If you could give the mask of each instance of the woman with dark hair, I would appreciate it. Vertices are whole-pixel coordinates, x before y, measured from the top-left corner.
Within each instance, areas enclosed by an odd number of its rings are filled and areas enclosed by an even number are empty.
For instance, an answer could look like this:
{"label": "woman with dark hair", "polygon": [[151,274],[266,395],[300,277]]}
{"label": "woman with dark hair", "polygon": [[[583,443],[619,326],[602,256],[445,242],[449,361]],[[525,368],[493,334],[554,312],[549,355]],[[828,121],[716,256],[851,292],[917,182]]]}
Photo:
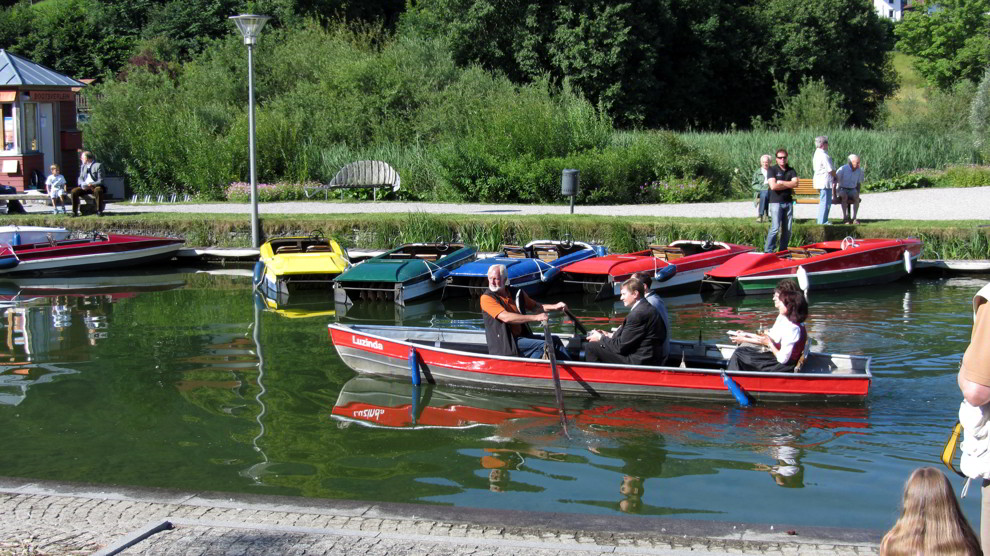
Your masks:
{"label": "woman with dark hair", "polygon": [[763,334],[752,334],[739,331],[729,331],[730,338],[734,343],[751,345],[742,345],[736,349],[728,363],[728,370],[776,372],[793,372],[804,350],[808,335],[803,324],[808,315],[808,306],[804,295],[793,280],[782,280],[774,289],[773,302],[778,311],[778,316],[772,328]]}

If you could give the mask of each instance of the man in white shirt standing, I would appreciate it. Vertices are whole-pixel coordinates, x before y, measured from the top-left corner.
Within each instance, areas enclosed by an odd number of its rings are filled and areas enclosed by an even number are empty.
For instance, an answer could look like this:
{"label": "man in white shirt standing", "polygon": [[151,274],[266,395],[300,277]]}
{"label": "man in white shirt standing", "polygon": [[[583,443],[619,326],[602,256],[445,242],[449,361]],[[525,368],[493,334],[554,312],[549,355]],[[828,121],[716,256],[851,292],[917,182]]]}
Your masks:
{"label": "man in white shirt standing", "polygon": [[828,153],[828,136],[817,136],[815,140],[816,150],[813,157],[813,187],[820,191],[819,209],[817,223],[821,225],[829,225],[828,217],[832,199],[835,194],[835,172],[832,160]]}

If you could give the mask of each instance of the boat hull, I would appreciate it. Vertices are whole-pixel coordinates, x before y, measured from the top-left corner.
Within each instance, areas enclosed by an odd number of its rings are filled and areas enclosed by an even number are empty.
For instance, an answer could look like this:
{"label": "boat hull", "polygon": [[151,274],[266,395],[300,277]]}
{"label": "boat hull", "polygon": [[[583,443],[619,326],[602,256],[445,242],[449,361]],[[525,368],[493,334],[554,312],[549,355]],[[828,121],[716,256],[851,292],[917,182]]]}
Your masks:
{"label": "boat hull", "polygon": [[[443,294],[444,298],[462,296],[479,296],[488,289],[487,272],[492,265],[501,264],[506,267],[507,282],[510,287],[523,290],[530,296],[538,296],[546,293],[553,287],[560,276],[560,271],[564,266],[604,254],[606,248],[582,242],[551,240],[535,240],[520,248],[513,248],[515,252],[526,257],[508,257],[507,248],[499,255],[470,262],[452,271],[448,277]],[[551,258],[541,258],[538,248],[544,248],[555,255]]]}
{"label": "boat hull", "polygon": [[774,254],[749,253],[743,254],[712,270],[703,280],[702,291],[731,296],[770,294],[781,279],[796,278],[799,267],[804,269],[808,275],[810,291],[816,291],[883,284],[895,281],[908,275],[920,256],[922,245],[919,240],[861,240],[857,247],[845,250],[837,249],[839,242],[823,242],[802,247],[797,249],[834,249],[823,254],[801,259],[789,259],[787,250]]}
{"label": "boat hull", "polygon": [[[549,360],[494,356],[425,344],[457,345],[458,342],[437,341],[438,338],[455,339],[485,333],[455,330],[391,327],[387,335],[372,333],[366,330],[384,331],[386,327],[367,327],[330,324],[329,334],[342,360],[356,372],[396,377],[410,377],[410,352],[415,349],[420,371],[427,382],[441,384],[450,383],[495,390],[553,392],[554,384]],[[710,399],[733,399],[722,380],[721,369],[635,366],[569,361],[557,361],[562,391],[569,394],[596,397],[664,397]],[[869,358],[836,355],[814,354],[821,372],[779,373],[729,372],[735,381],[754,398],[762,400],[789,400],[802,399],[859,401],[867,395],[870,383]],[[693,344],[672,341],[672,352],[690,361],[695,357]],[[734,347],[706,345],[701,348],[708,357],[726,356]],[[849,369],[846,373],[828,372],[835,367]]]}
{"label": "boat hull", "polygon": [[36,244],[35,248],[14,248],[19,261],[17,265],[9,269],[0,269],[0,274],[9,275],[20,275],[36,273],[57,273],[111,269],[146,264],[171,258],[183,245],[182,239],[116,235],[111,234],[105,238],[96,239],[58,242],[54,245]]}
{"label": "boat hull", "polygon": [[650,288],[666,295],[697,292],[699,284],[708,272],[740,254],[752,251],[754,247],[717,242],[712,243],[692,240],[680,240],[671,243],[668,247],[697,252],[670,261],[660,260],[649,250],[623,254],[616,254],[593,258],[565,266],[562,270],[562,283],[565,289],[575,290],[579,289],[595,294],[598,301],[619,296],[622,282],[637,272],[647,272],[657,276],[667,266],[676,266],[676,273],[667,280],[654,280]]}
{"label": "boat hull", "polygon": [[335,302],[349,304],[359,300],[393,302],[402,304],[440,294],[451,271],[475,259],[477,251],[473,246],[426,244],[406,244],[353,266],[339,276],[334,283]]}

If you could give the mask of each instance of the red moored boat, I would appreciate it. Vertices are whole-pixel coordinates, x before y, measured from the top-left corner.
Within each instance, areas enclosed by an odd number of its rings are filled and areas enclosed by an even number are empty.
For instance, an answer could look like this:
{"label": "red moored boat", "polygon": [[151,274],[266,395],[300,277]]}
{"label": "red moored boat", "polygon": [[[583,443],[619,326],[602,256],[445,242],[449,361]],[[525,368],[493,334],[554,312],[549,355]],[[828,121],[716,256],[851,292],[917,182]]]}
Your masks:
{"label": "red moored boat", "polygon": [[[637,272],[646,271],[659,278],[652,285],[652,289],[670,293],[678,290],[696,293],[698,285],[706,273],[737,255],[754,250],[754,247],[720,242],[689,240],[677,240],[668,245],[654,245],[646,250],[624,254],[615,254],[587,259],[563,267],[561,280],[565,287],[582,288],[586,291],[597,294],[596,299],[605,299],[618,296],[621,283]],[[669,266],[676,267],[676,275],[664,281],[664,269]]]}
{"label": "red moored boat", "polygon": [[[484,331],[393,326],[374,326],[329,324],[329,334],[342,360],[351,368],[360,373],[409,378],[412,372],[410,358],[415,357],[416,368],[426,382],[439,384],[456,384],[496,390],[553,392],[554,388],[550,362],[546,360],[489,355]],[[573,361],[557,361],[562,389],[567,393],[595,397],[624,396],[732,399],[720,375],[736,346],[671,341],[671,359],[682,363],[681,367],[622,365]],[[769,373],[734,371],[727,372],[750,396],[759,400],[862,400],[867,395],[871,380],[870,357],[808,352],[798,373]],[[580,353],[582,336],[562,337],[570,354]]]}
{"label": "red moored boat", "polygon": [[796,277],[800,267],[808,274],[809,290],[820,290],[888,283],[910,274],[922,248],[922,242],[916,238],[900,239],[855,239],[848,237],[840,241],[826,241],[792,248],[776,253],[748,253],[737,256],[709,272],[702,282],[702,293],[711,292],[727,295],[769,294],[781,279]]}
{"label": "red moored boat", "polygon": [[81,239],[50,240],[45,242],[16,245],[0,244],[0,274],[54,273],[126,267],[171,258],[184,243],[184,239],[144,236],[110,234]]}

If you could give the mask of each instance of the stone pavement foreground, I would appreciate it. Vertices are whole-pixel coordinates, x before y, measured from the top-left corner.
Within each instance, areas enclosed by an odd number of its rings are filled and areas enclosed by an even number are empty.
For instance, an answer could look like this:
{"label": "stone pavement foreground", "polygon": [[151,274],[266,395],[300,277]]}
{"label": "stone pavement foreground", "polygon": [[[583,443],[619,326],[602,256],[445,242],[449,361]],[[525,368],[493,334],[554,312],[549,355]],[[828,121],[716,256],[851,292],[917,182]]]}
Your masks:
{"label": "stone pavement foreground", "polygon": [[398,504],[102,486],[0,478],[0,554],[92,554],[259,555],[263,554],[462,555],[548,555],[645,554],[696,555],[737,553],[783,555],[876,555],[880,531],[780,526],[635,517],[491,510],[408,504]]}

